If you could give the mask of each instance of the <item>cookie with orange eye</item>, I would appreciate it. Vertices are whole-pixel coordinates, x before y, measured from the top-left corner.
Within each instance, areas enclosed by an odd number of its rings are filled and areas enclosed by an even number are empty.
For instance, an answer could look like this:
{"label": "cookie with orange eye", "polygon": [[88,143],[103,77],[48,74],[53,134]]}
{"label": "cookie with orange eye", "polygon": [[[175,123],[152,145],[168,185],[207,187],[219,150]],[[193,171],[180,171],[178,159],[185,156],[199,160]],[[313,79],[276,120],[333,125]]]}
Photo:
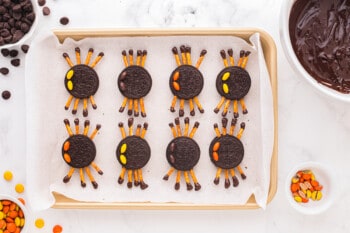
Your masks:
{"label": "cookie with orange eye", "polygon": [[70,167],[68,174],[63,178],[63,182],[65,183],[69,182],[75,170],[78,169],[80,174],[81,186],[84,187],[86,186],[84,174],[85,173],[87,174],[95,190],[98,186],[91,172],[89,167],[92,166],[101,176],[103,173],[101,169],[100,169],[94,161],[96,156],[96,148],[93,140],[101,127],[102,126],[98,124],[90,136],[88,134],[90,124],[89,120],[85,120],[84,124],[84,128],[82,132],[80,132],[79,125],[79,119],[74,119],[75,129],[75,134],[71,129],[69,120],[65,118],[64,122],[69,136],[64,142],[62,148],[62,156],[64,160]]}
{"label": "cookie with orange eye", "polygon": [[194,104],[196,104],[200,113],[204,113],[204,110],[197,96],[201,93],[204,83],[203,74],[198,70],[207,52],[206,50],[202,50],[199,58],[196,65],[192,65],[191,51],[191,47],[182,45],[180,48],[181,55],[181,59],[177,49],[175,46],[172,50],[176,61],[177,67],[170,75],[169,83],[170,89],[174,96],[171,104],[170,111],[175,113],[175,106],[179,98],[180,102],[179,115],[180,117],[184,116],[184,111],[185,101],[188,101],[190,110],[190,115],[193,116],[195,115]]}
{"label": "cookie with orange eye", "polygon": [[214,124],[214,129],[216,133],[216,137],[212,141],[209,148],[209,154],[211,162],[217,167],[216,175],[214,180],[214,184],[219,184],[220,177],[222,170],[225,175],[225,188],[228,188],[230,185],[229,174],[232,177],[233,187],[239,186],[239,181],[235,174],[235,169],[237,169],[240,174],[242,179],[246,179],[246,175],[244,174],[243,170],[240,165],[244,157],[244,148],[243,144],[240,139],[241,139],[245,126],[244,122],[241,123],[239,132],[238,132],[237,136],[234,136],[234,130],[237,120],[236,118],[232,119],[229,133],[226,129],[228,121],[227,118],[222,118],[222,133],[219,129],[217,124]]}
{"label": "cookie with orange eye", "polygon": [[97,106],[93,97],[97,91],[99,87],[99,77],[94,68],[104,55],[104,52],[99,53],[95,60],[90,64],[91,57],[93,53],[93,49],[91,47],[89,50],[86,59],[83,64],[81,60],[80,48],[76,47],[75,50],[76,60],[76,64],[74,64],[67,53],[63,53],[63,57],[67,62],[70,67],[65,76],[64,84],[66,89],[70,95],[65,105],[65,109],[68,110],[74,98],[75,99],[72,112],[74,114],[76,114],[80,100],[83,100],[83,116],[88,116],[88,102],[90,101],[94,110]]}

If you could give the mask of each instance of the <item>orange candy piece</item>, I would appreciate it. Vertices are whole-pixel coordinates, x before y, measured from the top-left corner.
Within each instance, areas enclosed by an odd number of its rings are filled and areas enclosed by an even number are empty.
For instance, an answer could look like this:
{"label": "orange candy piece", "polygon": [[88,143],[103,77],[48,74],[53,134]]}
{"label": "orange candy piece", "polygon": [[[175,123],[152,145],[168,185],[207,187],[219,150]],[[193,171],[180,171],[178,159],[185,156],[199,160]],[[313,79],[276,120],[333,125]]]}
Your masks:
{"label": "orange candy piece", "polygon": [[53,233],[61,233],[63,229],[62,228],[60,225],[55,225],[53,228]]}

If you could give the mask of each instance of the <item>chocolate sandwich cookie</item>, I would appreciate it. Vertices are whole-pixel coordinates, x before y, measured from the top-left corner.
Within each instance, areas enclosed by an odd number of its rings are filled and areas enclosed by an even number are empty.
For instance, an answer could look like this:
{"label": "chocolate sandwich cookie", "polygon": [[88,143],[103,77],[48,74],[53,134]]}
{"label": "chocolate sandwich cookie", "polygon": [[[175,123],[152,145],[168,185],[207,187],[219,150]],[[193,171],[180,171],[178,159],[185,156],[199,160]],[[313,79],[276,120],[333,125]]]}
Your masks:
{"label": "chocolate sandwich cookie", "polygon": [[73,66],[70,70],[68,70],[65,76],[66,77],[64,81],[66,89],[70,94],[76,98],[81,99],[89,98],[89,97],[94,95],[97,91],[99,87],[99,79],[98,75],[95,70],[90,67],[90,66],[82,64],[81,64]]}
{"label": "chocolate sandwich cookie", "polygon": [[145,140],[138,136],[129,136],[125,138],[118,144],[118,146],[116,151],[116,155],[119,163],[129,170],[133,170],[143,168],[148,162],[150,158],[151,152],[150,147],[146,140]]}
{"label": "chocolate sandwich cookie", "polygon": [[173,48],[172,51],[174,55],[176,63],[178,67],[171,73],[169,80],[169,86],[171,91],[174,96],[171,104],[170,111],[175,113],[175,106],[178,98],[180,101],[179,116],[184,116],[184,108],[185,100],[189,102],[190,115],[195,116],[194,106],[194,102],[196,104],[200,112],[203,113],[204,111],[197,97],[201,92],[203,88],[204,83],[203,74],[199,71],[199,67],[202,62],[207,51],[206,50],[202,50],[199,58],[195,66],[192,65],[191,54],[191,47],[187,47],[183,45],[180,47],[181,57],[181,61],[178,51],[176,47]]}
{"label": "chocolate sandwich cookie", "polygon": [[82,133],[80,133],[79,126],[79,120],[77,119],[74,120],[75,128],[75,135],[70,127],[70,123],[68,119],[65,119],[64,122],[69,136],[64,142],[62,146],[62,155],[63,159],[71,168],[67,175],[64,177],[63,182],[65,183],[69,182],[73,174],[75,169],[79,169],[80,171],[81,186],[85,187],[86,185],[84,177],[84,172],[85,170],[95,190],[98,186],[98,185],[91,173],[89,168],[90,164],[101,176],[103,173],[94,162],[93,162],[96,156],[96,148],[94,142],[92,141],[101,127],[101,125],[96,125],[95,129],[89,137],[88,132],[90,123],[87,119],[84,123],[84,129]]}
{"label": "chocolate sandwich cookie", "polygon": [[194,183],[195,191],[200,190],[201,186],[198,182],[193,169],[198,162],[200,157],[200,148],[197,143],[193,139],[194,134],[199,126],[199,122],[195,122],[195,123],[191,131],[189,133],[189,119],[187,116],[184,121],[185,123],[185,129],[182,131],[180,127],[180,122],[179,118],[175,118],[175,126],[172,122],[169,125],[173,133],[174,138],[168,145],[166,151],[166,156],[167,160],[171,167],[167,174],[163,178],[164,180],[168,180],[171,174],[177,169],[177,174],[175,186],[175,190],[179,190],[180,186],[181,173],[183,172],[187,186],[187,190],[192,190],[193,187],[189,179],[189,173]]}
{"label": "chocolate sandwich cookie", "polygon": [[151,89],[152,85],[152,80],[151,76],[148,72],[147,70],[140,66],[132,65],[133,66],[126,67],[121,73],[118,78],[118,87],[120,91],[123,95],[129,99],[139,99],[146,96],[148,94]]}
{"label": "chocolate sandwich cookie", "polygon": [[248,93],[250,89],[251,85],[251,78],[249,74],[245,68],[247,64],[248,58],[251,52],[242,50],[240,52],[240,57],[236,65],[233,56],[233,50],[229,48],[228,53],[229,57],[229,61],[227,60],[225,51],[221,49],[220,53],[224,63],[225,68],[217,75],[216,84],[216,88],[221,97],[220,101],[214,110],[215,113],[218,113],[223,105],[225,105],[221,116],[226,116],[230,105],[231,101],[233,102],[233,113],[235,118],[238,118],[238,101],[241,105],[243,115],[248,113],[245,103],[243,99]]}
{"label": "chocolate sandwich cookie", "polygon": [[145,189],[149,186],[143,181],[142,169],[148,162],[151,156],[151,150],[149,145],[144,138],[148,127],[148,123],[144,123],[143,130],[141,124],[138,124],[135,135],[133,135],[133,118],[129,118],[128,123],[129,130],[129,134],[127,137],[126,135],[123,123],[121,121],[119,124],[120,131],[123,138],[118,145],[116,151],[116,157],[118,161],[122,166],[122,170],[118,179],[118,183],[121,184],[124,182],[124,178],[126,171],[128,175],[128,180],[127,187],[132,189],[132,182],[134,179],[134,185],[136,186],[140,185],[140,189]]}
{"label": "chocolate sandwich cookie", "polygon": [[64,83],[66,89],[70,95],[66,103],[65,108],[67,111],[70,106],[73,99],[75,97],[74,105],[72,113],[76,115],[78,106],[80,100],[83,100],[83,116],[88,116],[88,111],[87,106],[89,101],[91,102],[93,109],[96,109],[97,107],[93,97],[97,91],[99,87],[99,79],[98,75],[94,69],[97,63],[101,60],[105,53],[100,52],[93,62],[90,64],[91,57],[93,53],[93,49],[91,47],[89,50],[84,64],[82,64],[81,59],[80,48],[75,48],[75,52],[77,64],[73,64],[68,54],[67,53],[63,53],[64,58],[70,67],[65,76]]}
{"label": "chocolate sandwich cookie", "polygon": [[[203,88],[204,82],[203,76],[201,72],[196,68],[194,66],[188,65],[182,65],[178,67],[172,72],[172,73],[169,80],[169,85],[172,92],[175,97],[175,94],[178,98],[187,100],[192,99],[200,94]],[[179,73],[177,81],[176,79],[175,81],[173,77],[174,77],[175,73]]]}
{"label": "chocolate sandwich cookie", "polygon": [[124,111],[126,104],[128,104],[128,115],[132,115],[133,111],[135,117],[139,116],[139,105],[141,110],[141,116],[146,118],[146,113],[144,105],[144,97],[148,94],[151,89],[152,85],[152,79],[150,74],[144,67],[147,55],[147,50],[137,50],[136,62],[134,59],[134,53],[131,48],[129,51],[129,59],[125,50],[122,51],[122,55],[125,67],[119,75],[118,78],[118,86],[119,90],[122,94],[124,96],[124,100],[119,110],[120,112]]}
{"label": "chocolate sandwich cookie", "polygon": [[[224,68],[218,75],[216,81],[216,87],[219,94],[227,99],[232,100],[239,100],[246,96],[250,89],[251,85],[251,79],[249,73],[244,69],[240,67],[235,66],[231,66],[231,67]],[[228,75],[228,78],[223,80],[224,75]]]}
{"label": "chocolate sandwich cookie", "polygon": [[166,151],[166,157],[169,164],[177,170],[184,171],[188,171],[192,169],[198,162],[200,157],[200,149],[198,144],[192,139],[188,137],[185,137],[181,136],[183,137],[178,137],[172,140],[168,145]]}
{"label": "chocolate sandwich cookie", "polygon": [[244,148],[243,144],[240,139],[242,135],[245,128],[245,123],[241,122],[241,127],[236,137],[233,134],[234,130],[237,120],[232,118],[230,129],[228,133],[226,129],[228,121],[227,118],[222,118],[222,132],[218,129],[218,125],[214,123],[214,129],[216,133],[216,137],[212,141],[209,147],[209,155],[210,159],[214,165],[218,168],[214,182],[215,184],[219,184],[220,175],[222,170],[224,170],[225,176],[225,188],[228,188],[230,185],[229,176],[229,172],[232,177],[233,187],[238,186],[239,182],[237,176],[236,178],[234,169],[237,168],[237,169],[241,175],[242,179],[245,179],[246,177],[240,165],[244,157]]}

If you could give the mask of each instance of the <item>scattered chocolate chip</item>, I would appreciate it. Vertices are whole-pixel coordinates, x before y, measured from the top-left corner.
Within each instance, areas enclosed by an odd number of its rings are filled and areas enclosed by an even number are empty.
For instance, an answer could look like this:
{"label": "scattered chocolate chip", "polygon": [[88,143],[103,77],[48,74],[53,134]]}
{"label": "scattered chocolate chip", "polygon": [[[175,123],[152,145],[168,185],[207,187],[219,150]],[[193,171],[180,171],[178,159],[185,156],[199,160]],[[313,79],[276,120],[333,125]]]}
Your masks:
{"label": "scattered chocolate chip", "polygon": [[16,67],[18,67],[20,64],[20,59],[12,59],[11,62],[12,65]]}
{"label": "scattered chocolate chip", "polygon": [[69,18],[67,17],[63,17],[60,19],[60,23],[63,25],[67,25],[69,22]]}
{"label": "scattered chocolate chip", "polygon": [[7,75],[9,73],[9,69],[5,67],[1,67],[3,68],[0,68],[0,73],[4,75]]}
{"label": "scattered chocolate chip", "polygon": [[25,44],[24,43],[21,47],[21,50],[25,53],[27,53],[29,49],[29,45]]}
{"label": "scattered chocolate chip", "polygon": [[11,97],[11,93],[8,91],[6,90],[2,92],[2,98],[6,100],[10,98]]}
{"label": "scattered chocolate chip", "polygon": [[10,50],[9,55],[12,57],[16,57],[18,54],[18,50],[14,49],[12,50]]}
{"label": "scattered chocolate chip", "polygon": [[50,15],[51,12],[49,7],[46,6],[42,8],[44,9],[41,11],[43,11],[43,15],[46,16]]}
{"label": "scattered chocolate chip", "polygon": [[46,0],[39,0],[37,1],[39,6],[44,6],[46,4]]}
{"label": "scattered chocolate chip", "polygon": [[1,49],[1,54],[5,57],[7,57],[9,55],[10,51],[9,49]]}

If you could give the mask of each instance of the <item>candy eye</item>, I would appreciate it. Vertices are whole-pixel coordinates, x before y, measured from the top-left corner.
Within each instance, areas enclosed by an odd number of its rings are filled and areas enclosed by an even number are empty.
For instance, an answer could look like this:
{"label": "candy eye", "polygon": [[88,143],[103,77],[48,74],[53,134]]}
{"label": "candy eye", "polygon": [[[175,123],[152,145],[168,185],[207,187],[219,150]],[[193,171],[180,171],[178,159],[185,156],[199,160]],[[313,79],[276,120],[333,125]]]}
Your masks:
{"label": "candy eye", "polygon": [[73,76],[74,74],[74,72],[72,69],[68,71],[66,77],[69,81]]}

